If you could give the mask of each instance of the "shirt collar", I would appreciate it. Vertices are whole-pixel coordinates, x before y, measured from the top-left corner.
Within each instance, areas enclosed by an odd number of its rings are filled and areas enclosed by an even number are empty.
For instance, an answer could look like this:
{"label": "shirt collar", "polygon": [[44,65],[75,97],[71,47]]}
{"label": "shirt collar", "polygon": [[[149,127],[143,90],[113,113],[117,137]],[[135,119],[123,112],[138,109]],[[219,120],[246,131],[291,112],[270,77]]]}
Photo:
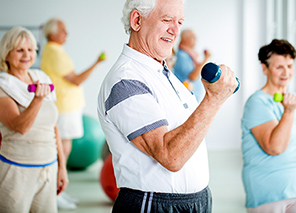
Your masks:
{"label": "shirt collar", "polygon": [[124,44],[124,46],[122,54],[123,54],[128,57],[132,58],[132,59],[137,61],[149,67],[153,68],[153,70],[155,70],[160,73],[162,73],[163,69],[164,69],[165,61],[161,63],[158,62],[154,59],[134,49],[130,47],[126,44]]}

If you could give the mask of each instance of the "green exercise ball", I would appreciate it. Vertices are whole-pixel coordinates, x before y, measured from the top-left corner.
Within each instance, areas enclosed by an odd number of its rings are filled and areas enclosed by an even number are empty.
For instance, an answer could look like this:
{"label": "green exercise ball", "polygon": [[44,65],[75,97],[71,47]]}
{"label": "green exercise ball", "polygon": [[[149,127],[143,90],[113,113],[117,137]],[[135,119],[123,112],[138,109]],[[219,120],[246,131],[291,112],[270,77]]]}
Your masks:
{"label": "green exercise ball", "polygon": [[83,122],[84,134],[82,138],[77,139],[73,139],[72,144],[72,149],[68,159],[67,164],[68,169],[73,170],[83,170],[85,169],[96,161],[101,158],[101,154],[105,141],[105,137],[102,129],[98,120],[90,116],[83,115]]}

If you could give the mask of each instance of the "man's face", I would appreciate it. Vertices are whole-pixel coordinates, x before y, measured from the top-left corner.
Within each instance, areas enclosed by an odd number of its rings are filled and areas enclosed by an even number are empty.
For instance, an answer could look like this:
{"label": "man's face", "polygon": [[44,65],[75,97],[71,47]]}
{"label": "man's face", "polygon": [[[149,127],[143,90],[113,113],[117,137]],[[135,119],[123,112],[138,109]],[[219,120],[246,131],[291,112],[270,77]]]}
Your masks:
{"label": "man's face", "polygon": [[140,30],[138,31],[139,35],[141,49],[139,51],[159,61],[162,61],[166,58],[171,55],[172,49],[180,32],[180,28],[184,20],[184,6],[182,0],[158,0],[155,8],[147,18],[143,18],[142,21]]}
{"label": "man's face", "polygon": [[192,48],[194,48],[196,44],[196,37],[194,33],[195,32],[190,32],[190,36],[188,38],[188,45]]}

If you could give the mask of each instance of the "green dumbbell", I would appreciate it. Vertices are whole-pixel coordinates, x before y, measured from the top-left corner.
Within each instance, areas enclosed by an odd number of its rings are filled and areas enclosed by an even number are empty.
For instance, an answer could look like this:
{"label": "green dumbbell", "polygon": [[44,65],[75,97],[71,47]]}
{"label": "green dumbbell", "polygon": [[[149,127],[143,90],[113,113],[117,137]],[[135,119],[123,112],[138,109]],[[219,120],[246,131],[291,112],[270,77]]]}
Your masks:
{"label": "green dumbbell", "polygon": [[278,93],[275,93],[273,98],[275,102],[282,102],[283,100],[283,95],[282,94],[277,92]]}
{"label": "green dumbbell", "polygon": [[105,53],[103,53],[98,57],[102,60],[104,60],[106,56]]}

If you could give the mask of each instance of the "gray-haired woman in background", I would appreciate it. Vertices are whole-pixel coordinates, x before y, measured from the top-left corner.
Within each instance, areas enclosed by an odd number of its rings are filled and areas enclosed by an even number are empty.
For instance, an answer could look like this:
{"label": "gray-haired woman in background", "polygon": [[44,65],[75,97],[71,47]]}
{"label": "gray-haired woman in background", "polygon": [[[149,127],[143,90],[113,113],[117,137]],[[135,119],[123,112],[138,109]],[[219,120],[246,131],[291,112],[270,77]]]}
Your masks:
{"label": "gray-haired woman in background", "polygon": [[[274,39],[271,43],[260,48],[258,56],[262,66],[263,72],[267,77],[267,81],[264,87],[253,94],[246,103],[242,120],[242,127],[243,133],[242,140],[242,149],[244,162],[243,173],[243,180],[246,193],[246,206],[249,213],[292,213],[296,212],[296,123],[295,115],[296,103],[296,96],[288,93],[287,88],[294,74],[294,65],[296,54],[294,47],[288,41]],[[274,102],[273,97],[276,92],[284,93],[283,102]]]}

